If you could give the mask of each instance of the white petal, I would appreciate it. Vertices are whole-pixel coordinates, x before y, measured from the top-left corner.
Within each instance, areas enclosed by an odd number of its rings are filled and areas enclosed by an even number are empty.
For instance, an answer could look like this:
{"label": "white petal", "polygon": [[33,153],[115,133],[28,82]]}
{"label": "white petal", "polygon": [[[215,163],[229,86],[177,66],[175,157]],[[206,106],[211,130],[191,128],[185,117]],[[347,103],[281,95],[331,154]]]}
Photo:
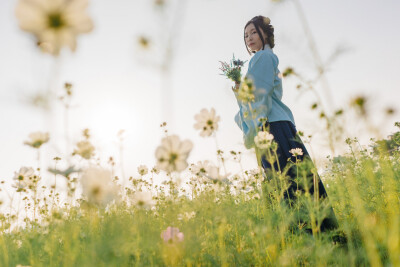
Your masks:
{"label": "white petal", "polygon": [[70,0],[68,3],[68,4],[65,9],[66,12],[81,12],[87,8],[89,1],[87,0]]}
{"label": "white petal", "polygon": [[178,151],[181,142],[178,136],[176,135],[171,135],[170,137],[169,135],[167,142],[168,142],[168,146],[170,150],[170,151],[174,152]]}
{"label": "white petal", "polygon": [[200,122],[196,122],[198,123],[194,124],[194,128],[198,130],[199,129],[203,129],[204,125],[204,123]]}
{"label": "white petal", "polygon": [[58,35],[59,41],[62,47],[63,46],[69,46],[72,51],[75,51],[76,47],[76,40],[75,36],[70,30],[66,29],[62,30],[61,30]]}
{"label": "white petal", "polygon": [[[179,149],[179,153],[182,154],[188,154],[191,150],[193,147],[193,143],[189,140],[183,140],[185,141],[181,142]],[[187,158],[187,155],[186,156]]]}
{"label": "white petal", "polygon": [[19,22],[19,25],[22,30],[29,31],[35,33],[39,32],[45,28],[45,21],[46,17],[45,14],[41,8],[34,4],[29,1],[20,1],[17,6],[15,10],[15,14]]}
{"label": "white petal", "polygon": [[155,152],[155,156],[158,161],[163,158],[164,159],[168,157],[168,151],[164,146],[161,146],[157,147],[157,148]]}
{"label": "white petal", "polygon": [[186,161],[182,160],[178,160],[176,163],[176,171],[180,172],[186,169],[188,165]]}
{"label": "white petal", "polygon": [[212,117],[216,116],[215,115],[215,109],[213,108],[211,108],[210,115]]}
{"label": "white petal", "polygon": [[87,33],[93,30],[93,23],[90,17],[84,13],[68,13],[64,15],[68,25],[75,34],[83,33]]}

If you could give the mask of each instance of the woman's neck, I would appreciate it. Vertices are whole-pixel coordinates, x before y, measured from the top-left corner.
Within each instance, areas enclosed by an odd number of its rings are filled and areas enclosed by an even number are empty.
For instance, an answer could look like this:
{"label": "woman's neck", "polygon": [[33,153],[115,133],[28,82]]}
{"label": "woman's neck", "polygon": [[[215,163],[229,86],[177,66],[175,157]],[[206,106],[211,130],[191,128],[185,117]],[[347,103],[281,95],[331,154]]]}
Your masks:
{"label": "woman's neck", "polygon": [[271,49],[272,51],[272,49],[268,43],[265,43],[264,47],[264,51],[266,49]]}

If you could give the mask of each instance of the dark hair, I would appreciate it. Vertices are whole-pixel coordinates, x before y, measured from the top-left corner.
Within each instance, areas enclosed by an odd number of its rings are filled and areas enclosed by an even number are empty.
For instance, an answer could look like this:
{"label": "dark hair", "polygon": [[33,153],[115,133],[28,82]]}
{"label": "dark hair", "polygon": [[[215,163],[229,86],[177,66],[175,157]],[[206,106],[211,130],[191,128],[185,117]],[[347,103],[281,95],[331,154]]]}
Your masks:
{"label": "dark hair", "polygon": [[[275,46],[274,41],[274,28],[270,23],[270,18],[266,17],[260,15],[260,16],[253,17],[250,21],[247,22],[244,28],[244,31],[249,24],[253,23],[258,34],[261,40],[263,45],[262,50],[264,50],[265,42],[264,38],[262,36],[260,29],[267,35],[267,42],[272,49]],[[250,55],[255,52],[249,50],[246,44],[245,38],[244,36],[244,40],[246,48]]]}

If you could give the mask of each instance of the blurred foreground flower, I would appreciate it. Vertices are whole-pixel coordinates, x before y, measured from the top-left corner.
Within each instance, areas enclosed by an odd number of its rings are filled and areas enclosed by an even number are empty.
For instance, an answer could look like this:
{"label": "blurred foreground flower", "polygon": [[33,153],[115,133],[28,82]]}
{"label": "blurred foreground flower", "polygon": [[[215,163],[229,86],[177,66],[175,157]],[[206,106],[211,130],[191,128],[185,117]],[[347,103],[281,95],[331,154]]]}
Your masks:
{"label": "blurred foreground flower", "polygon": [[76,155],[77,154],[81,156],[82,158],[89,159],[91,158],[95,149],[94,147],[89,141],[85,140],[86,141],[81,141],[76,144],[77,148],[74,151],[72,155]]}
{"label": "blurred foreground flower", "polygon": [[86,169],[83,174],[81,180],[83,192],[83,195],[85,195],[90,203],[98,205],[106,205],[117,197],[118,191],[116,186],[112,183],[111,172],[107,170],[96,167],[91,167]]}
{"label": "blurred foreground flower", "polygon": [[255,98],[253,84],[252,80],[248,79],[245,77],[243,82],[241,83],[239,88],[236,93],[237,93],[237,99],[245,104],[250,102],[254,102]]}
{"label": "blurred foreground flower", "polygon": [[169,243],[176,242],[182,242],[184,239],[184,235],[183,233],[179,231],[179,228],[173,227],[169,227],[161,233],[161,237],[164,241],[165,242],[171,242]]}
{"label": "blurred foreground flower", "polygon": [[174,171],[179,172],[185,170],[188,165],[187,160],[189,154],[193,146],[192,142],[189,140],[185,140],[181,141],[177,135],[172,135],[162,139],[161,145],[156,148],[155,154],[157,161],[157,167],[160,169],[165,171],[169,173]]}
{"label": "blurred foreground flower", "polygon": [[28,145],[34,148],[40,148],[41,145],[49,141],[49,133],[39,132],[34,132],[28,135],[30,140],[24,142],[24,144]]}
{"label": "blurred foreground flower", "polygon": [[197,122],[194,124],[194,128],[200,130],[201,130],[200,135],[203,137],[211,136],[218,128],[218,123],[220,119],[220,117],[215,115],[215,110],[213,107],[209,112],[207,109],[203,108],[200,112],[200,113],[195,115],[195,118]]}
{"label": "blurred foreground flower", "polygon": [[257,147],[261,149],[268,149],[271,145],[272,141],[274,137],[273,135],[266,131],[261,131],[259,132],[258,132],[257,136],[254,137],[254,141]]}
{"label": "blurred foreground flower", "polygon": [[136,192],[132,197],[133,204],[139,207],[147,208],[151,207],[155,205],[155,201],[152,197],[152,196],[151,192]]}
{"label": "blurred foreground flower", "polygon": [[19,22],[19,27],[23,30],[32,33],[36,38],[40,47],[46,52],[57,56],[63,46],[67,46],[74,52],[76,48],[76,35],[90,32],[93,28],[93,24],[91,19],[86,13],[86,9],[88,4],[88,0],[19,0],[16,7],[16,16]]}

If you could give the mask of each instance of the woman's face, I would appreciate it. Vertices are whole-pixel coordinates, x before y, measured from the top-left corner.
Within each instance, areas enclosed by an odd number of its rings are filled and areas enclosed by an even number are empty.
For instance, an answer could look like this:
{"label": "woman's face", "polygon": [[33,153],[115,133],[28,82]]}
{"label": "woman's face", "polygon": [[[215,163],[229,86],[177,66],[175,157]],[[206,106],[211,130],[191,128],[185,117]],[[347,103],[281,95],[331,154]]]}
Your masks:
{"label": "woman's face", "polygon": [[[250,23],[245,29],[245,41],[250,51],[257,51],[261,50],[263,46],[262,41],[256,30],[256,29],[253,23]],[[265,41],[266,36],[264,32],[261,30],[262,37]]]}

